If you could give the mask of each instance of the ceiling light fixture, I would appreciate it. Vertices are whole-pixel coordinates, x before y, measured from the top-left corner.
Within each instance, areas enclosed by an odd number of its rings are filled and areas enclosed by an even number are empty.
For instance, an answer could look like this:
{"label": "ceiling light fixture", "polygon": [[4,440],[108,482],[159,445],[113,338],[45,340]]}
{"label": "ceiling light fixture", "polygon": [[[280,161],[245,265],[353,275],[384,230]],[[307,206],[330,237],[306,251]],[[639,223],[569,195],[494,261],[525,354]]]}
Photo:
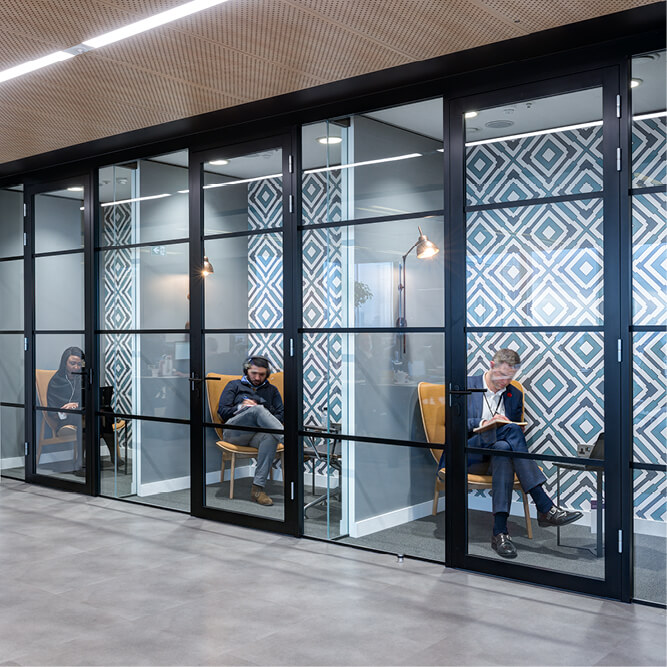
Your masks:
{"label": "ceiling light fixture", "polygon": [[630,84],[630,88],[636,88],[640,86],[643,82],[643,80],[639,78],[632,78]]}
{"label": "ceiling light fixture", "polygon": [[0,82],[12,79],[55,63],[74,57],[75,54],[62,51],[57,51],[46,56],[26,62],[0,72]]}
{"label": "ceiling light fixture", "polygon": [[469,119],[474,118],[478,116],[478,112],[476,111],[470,111],[464,113],[464,118]]}
{"label": "ceiling light fixture", "polygon": [[410,159],[423,156],[421,153],[412,153],[393,157],[359,162],[342,165],[305,170],[303,173],[308,174],[325,172],[329,171],[345,169],[381,163]]}
{"label": "ceiling light fixture", "polygon": [[223,159],[218,159],[209,161],[209,165],[220,166],[229,164],[229,160]]}
{"label": "ceiling light fixture", "polygon": [[67,188],[67,191],[72,192],[80,192],[84,191],[84,187],[82,186],[71,186]]}
{"label": "ceiling light fixture", "polygon": [[171,196],[171,194],[165,193],[163,194],[134,198],[104,203],[101,204],[101,207],[105,207],[118,205],[122,204],[163,198]]}
{"label": "ceiling light fixture", "polygon": [[202,189],[206,189],[222,187],[232,185],[248,183],[273,178],[279,178],[283,175],[279,173],[280,174],[275,174],[244,179],[235,180],[222,183],[215,183],[202,186]]}
{"label": "ceiling light fixture", "polygon": [[508,141],[523,138],[537,136],[570,130],[581,129],[589,127],[602,126],[602,120],[572,125],[518,134],[508,135],[501,137],[470,142],[465,143],[466,146],[470,146],[493,143],[504,141]]}
{"label": "ceiling light fixture", "polygon": [[317,142],[321,144],[328,145],[332,145],[339,144],[343,141],[342,137],[334,136],[323,136],[317,138]]}
{"label": "ceiling light fixture", "polygon": [[667,116],[667,111],[660,111],[656,112],[643,114],[633,116],[634,121],[642,120],[646,120],[660,117]]}
{"label": "ceiling light fixture", "polygon": [[94,48],[98,48],[127,38],[184,17],[226,2],[228,0],[193,0],[182,5],[128,25],[124,27],[114,30],[83,42],[83,45]]}

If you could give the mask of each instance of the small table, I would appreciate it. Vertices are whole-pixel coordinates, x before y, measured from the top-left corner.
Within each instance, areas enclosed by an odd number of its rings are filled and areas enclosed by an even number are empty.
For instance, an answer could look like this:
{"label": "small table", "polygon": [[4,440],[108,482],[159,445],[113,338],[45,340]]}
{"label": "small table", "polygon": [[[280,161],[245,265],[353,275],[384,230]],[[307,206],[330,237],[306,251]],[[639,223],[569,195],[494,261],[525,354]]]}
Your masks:
{"label": "small table", "polygon": [[[340,438],[332,438],[328,437],[323,439],[317,438],[317,440],[324,440],[323,444],[317,444],[314,436],[304,436],[304,457],[313,461],[312,478],[312,494],[315,495],[315,478],[316,462],[326,461],[328,466],[339,472],[339,482],[338,493],[340,496],[340,475],[342,470],[340,458],[340,454],[336,455],[335,451],[336,445],[340,443]],[[330,433],[339,434],[341,431],[341,424],[337,423],[332,423],[329,428],[321,426],[306,426],[308,430],[324,433]],[[329,495],[328,492],[316,498],[304,506],[304,514],[310,508],[319,504],[327,502]]]}
{"label": "small table", "polygon": [[597,523],[596,546],[595,550],[588,547],[569,546],[561,543],[560,538],[560,531],[561,527],[557,525],[557,545],[580,549],[588,550],[599,558],[603,555],[603,534],[602,515],[603,505],[602,476],[603,468],[600,466],[574,463],[570,464],[554,463],[557,470],[557,499],[556,504],[560,506],[560,482],[561,470],[580,471],[590,471],[595,472],[596,480],[596,519]]}

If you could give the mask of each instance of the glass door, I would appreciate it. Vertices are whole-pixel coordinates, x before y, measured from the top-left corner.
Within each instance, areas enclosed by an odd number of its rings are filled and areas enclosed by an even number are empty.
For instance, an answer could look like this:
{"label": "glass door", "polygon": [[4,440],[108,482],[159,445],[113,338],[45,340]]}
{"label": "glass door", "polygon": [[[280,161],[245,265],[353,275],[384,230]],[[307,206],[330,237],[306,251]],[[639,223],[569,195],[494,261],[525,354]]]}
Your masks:
{"label": "glass door", "polygon": [[619,183],[615,157],[618,135],[615,93],[604,79],[608,73],[562,83],[530,86],[496,95],[455,101],[452,118],[462,142],[464,210],[456,233],[464,249],[466,282],[456,301],[465,313],[464,333],[456,338],[450,402],[458,413],[459,427],[449,431],[456,447],[454,492],[465,498],[466,508],[455,531],[460,557],[468,567],[606,595],[618,595],[620,506],[619,499],[619,415],[616,392],[606,396],[605,387],[618,387],[619,293],[615,257],[619,207],[612,202]]}
{"label": "glass door", "polygon": [[296,531],[293,508],[296,489],[287,471],[296,454],[285,424],[294,409],[292,395],[294,388],[288,367],[294,344],[287,337],[285,305],[287,256],[286,225],[293,208],[285,176],[288,172],[289,138],[278,138],[249,144],[222,147],[191,154],[191,283],[193,427],[193,487],[192,506],[194,514],[276,530]]}
{"label": "glass door", "polygon": [[66,488],[91,488],[91,453],[89,432],[92,424],[91,397],[92,375],[90,345],[86,337],[90,280],[86,276],[86,256],[90,245],[85,233],[84,219],[90,204],[90,185],[88,175],[26,188],[26,198],[28,222],[26,239],[27,251],[26,282],[26,388],[26,407],[29,426],[27,479],[32,480],[36,477],[57,480],[56,485]]}

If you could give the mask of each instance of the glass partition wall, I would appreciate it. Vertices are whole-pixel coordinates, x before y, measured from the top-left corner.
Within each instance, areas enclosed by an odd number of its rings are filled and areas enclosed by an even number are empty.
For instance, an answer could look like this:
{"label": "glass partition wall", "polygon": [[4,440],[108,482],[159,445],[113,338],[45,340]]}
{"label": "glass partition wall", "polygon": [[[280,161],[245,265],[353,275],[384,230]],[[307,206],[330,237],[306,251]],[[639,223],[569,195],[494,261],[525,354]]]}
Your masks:
{"label": "glass partition wall", "polygon": [[301,235],[302,273],[303,381],[301,449],[303,454],[304,534],[444,561],[444,528],[443,501],[433,506],[439,452],[428,445],[442,446],[442,434],[426,434],[418,393],[424,384],[444,386],[444,256],[442,102],[438,99],[307,125],[302,130],[302,204]]}
{"label": "glass partition wall", "polygon": [[190,402],[188,204],[188,158],[186,150],[106,167],[99,170],[99,223],[96,252],[98,279],[98,329],[96,333],[100,362],[99,385],[99,431],[110,455],[101,458],[101,494],[186,511],[190,509],[190,441],[189,430]]}
{"label": "glass partition wall", "polygon": [[23,187],[0,189],[0,301],[4,315],[0,321],[0,471],[4,475],[24,480],[25,468],[24,442],[25,438],[24,377],[24,304]]}
{"label": "glass partition wall", "polygon": [[632,225],[631,244],[632,285],[633,411],[632,432],[633,456],[634,598],[661,604],[666,604],[667,482],[667,387],[665,375],[667,360],[667,114],[665,108],[665,50],[639,55],[633,58],[631,67],[632,95],[632,165],[631,196]]}

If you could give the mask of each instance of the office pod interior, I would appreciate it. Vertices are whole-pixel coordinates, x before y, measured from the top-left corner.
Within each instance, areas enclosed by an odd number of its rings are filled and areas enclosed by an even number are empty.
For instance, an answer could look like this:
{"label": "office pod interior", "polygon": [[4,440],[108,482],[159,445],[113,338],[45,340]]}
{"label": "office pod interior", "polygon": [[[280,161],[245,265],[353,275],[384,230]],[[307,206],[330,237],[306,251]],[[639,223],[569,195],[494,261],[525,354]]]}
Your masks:
{"label": "office pod interior", "polygon": [[[0,189],[0,288],[5,316],[0,323],[0,422],[2,475],[24,478],[26,431],[44,442],[34,469],[43,476],[82,484],[84,424],[99,445],[99,494],[190,512],[195,477],[203,508],[285,523],[289,507],[299,501],[300,529],[307,536],[445,562],[447,538],[462,541],[464,553],[511,577],[531,568],[604,583],[616,571],[606,534],[609,478],[622,475],[607,449],[595,449],[616,402],[608,336],[624,306],[631,310],[630,382],[621,389],[630,400],[621,410],[631,423],[632,494],[622,499],[634,527],[634,598],[665,604],[665,287],[665,52],[656,51],[632,58],[631,76],[642,83],[632,91],[629,215],[609,208],[610,156],[604,149],[605,96],[603,82],[520,93],[470,107],[460,102],[461,118],[452,118],[446,95],[300,123],[297,190],[288,183],[284,142],[263,139],[262,145],[189,153],[187,147],[100,165],[95,171],[96,199],[75,183],[35,194],[29,257],[23,253],[23,186]],[[511,493],[509,531],[519,550],[511,569],[490,547],[492,498],[489,486],[469,478],[463,465],[464,500],[456,505],[456,535],[446,535],[449,470],[438,475],[442,450],[466,452],[465,432],[445,424],[445,414],[460,426],[468,401],[447,394],[454,363],[460,381],[487,371],[495,349],[518,351],[529,453],[546,478],[544,490],[560,507],[583,512],[582,520],[558,530],[538,525],[532,500],[527,511],[519,487]],[[254,354],[269,358],[272,376],[294,417],[281,435],[286,448],[299,447],[298,494],[285,483],[284,459],[277,455],[266,487],[275,504],[262,508],[248,497],[257,459],[250,455],[224,467],[224,435],[215,412],[223,383],[242,374],[243,361]],[[85,425],[81,406],[64,411],[42,403],[44,371],[58,372],[64,350],[78,347],[95,368],[96,415]],[[632,275],[631,294],[609,293],[609,275],[618,270],[611,251],[625,241]],[[463,174],[459,224],[446,203],[452,164]],[[192,470],[191,435],[196,427],[203,432],[202,469]],[[24,335],[34,344],[31,383],[24,379]],[[86,301],[87,261],[95,264],[94,298]],[[34,306],[30,331],[24,328],[24,291]],[[206,276],[191,260],[201,248],[208,261]],[[97,220],[93,243],[86,247],[85,221]],[[57,427],[61,413],[75,421],[69,435]],[[193,183],[198,185],[197,232],[193,232]],[[291,218],[286,207],[288,194],[302,205]],[[191,324],[192,298],[201,304],[201,319]],[[99,199],[95,217],[82,215],[92,200]],[[192,368],[210,381],[192,383]],[[192,335],[201,358],[191,358]],[[459,163],[451,147],[459,140]]]}

